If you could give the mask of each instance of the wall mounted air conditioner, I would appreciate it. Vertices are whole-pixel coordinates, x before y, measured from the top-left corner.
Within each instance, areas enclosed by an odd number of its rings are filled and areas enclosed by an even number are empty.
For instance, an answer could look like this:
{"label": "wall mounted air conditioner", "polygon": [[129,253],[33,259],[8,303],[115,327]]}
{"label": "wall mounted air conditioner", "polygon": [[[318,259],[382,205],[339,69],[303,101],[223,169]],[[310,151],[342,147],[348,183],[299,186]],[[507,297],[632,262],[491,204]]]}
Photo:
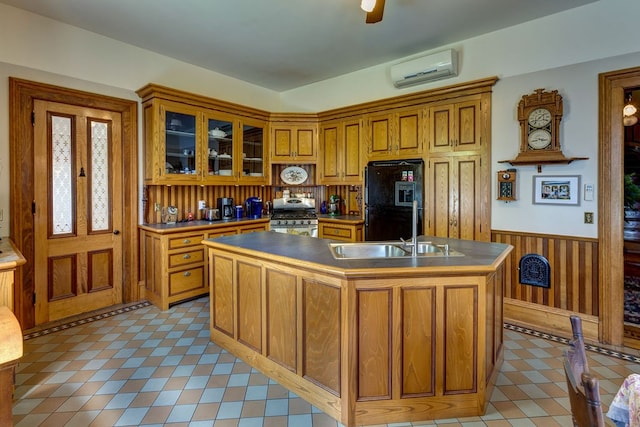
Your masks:
{"label": "wall mounted air conditioner", "polygon": [[457,52],[452,49],[444,51],[396,64],[391,66],[391,78],[395,87],[400,88],[452,77],[457,76],[458,70]]}

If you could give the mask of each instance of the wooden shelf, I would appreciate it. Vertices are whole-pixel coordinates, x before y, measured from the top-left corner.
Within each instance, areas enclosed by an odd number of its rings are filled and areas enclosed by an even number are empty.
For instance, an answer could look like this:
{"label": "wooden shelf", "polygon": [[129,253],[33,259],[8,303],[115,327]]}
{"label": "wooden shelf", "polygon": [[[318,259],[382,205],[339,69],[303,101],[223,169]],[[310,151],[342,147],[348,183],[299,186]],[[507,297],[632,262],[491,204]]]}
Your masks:
{"label": "wooden shelf", "polygon": [[522,158],[518,157],[518,158],[510,160],[502,160],[497,163],[508,163],[514,166],[533,165],[537,165],[537,170],[540,174],[542,170],[542,165],[553,164],[568,164],[574,161],[579,160],[587,160],[590,158],[584,157],[564,157],[564,156],[551,159]]}

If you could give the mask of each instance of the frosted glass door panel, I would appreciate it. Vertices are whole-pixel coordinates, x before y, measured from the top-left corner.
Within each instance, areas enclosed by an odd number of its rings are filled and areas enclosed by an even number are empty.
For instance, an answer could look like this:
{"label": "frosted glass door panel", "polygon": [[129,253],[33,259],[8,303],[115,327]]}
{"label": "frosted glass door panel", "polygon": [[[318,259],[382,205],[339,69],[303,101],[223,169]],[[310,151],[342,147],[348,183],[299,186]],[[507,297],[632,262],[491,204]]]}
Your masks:
{"label": "frosted glass door panel", "polygon": [[74,207],[75,193],[74,166],[74,145],[72,119],[69,117],[53,115],[51,119],[51,162],[50,191],[52,195],[51,212],[51,227],[50,234],[56,236],[75,234],[75,212]]}
{"label": "frosted glass door panel", "polygon": [[90,232],[108,231],[111,229],[110,224],[110,201],[111,195],[109,175],[110,131],[108,123],[92,121],[91,126],[90,157],[90,203],[91,209]]}

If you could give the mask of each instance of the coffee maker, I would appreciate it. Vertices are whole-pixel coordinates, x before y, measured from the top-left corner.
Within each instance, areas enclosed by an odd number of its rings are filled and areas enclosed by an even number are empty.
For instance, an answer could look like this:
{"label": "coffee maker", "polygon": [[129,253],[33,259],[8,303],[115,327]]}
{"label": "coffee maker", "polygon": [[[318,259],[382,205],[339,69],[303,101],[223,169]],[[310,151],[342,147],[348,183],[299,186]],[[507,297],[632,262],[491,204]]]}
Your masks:
{"label": "coffee maker", "polygon": [[217,206],[221,219],[225,220],[234,219],[234,205],[233,198],[217,198]]}
{"label": "coffee maker", "polygon": [[258,197],[249,197],[245,202],[245,209],[247,218],[261,218],[262,216],[263,205],[262,200]]}

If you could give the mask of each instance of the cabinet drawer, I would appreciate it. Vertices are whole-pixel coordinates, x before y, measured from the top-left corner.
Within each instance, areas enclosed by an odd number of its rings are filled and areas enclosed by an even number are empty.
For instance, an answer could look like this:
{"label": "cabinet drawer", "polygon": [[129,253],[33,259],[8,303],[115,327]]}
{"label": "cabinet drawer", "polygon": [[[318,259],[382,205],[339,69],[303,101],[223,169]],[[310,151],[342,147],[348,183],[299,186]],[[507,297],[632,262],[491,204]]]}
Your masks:
{"label": "cabinet drawer", "polygon": [[245,227],[240,230],[241,234],[257,232],[262,232],[266,231],[266,226],[264,225],[257,225],[259,226],[249,227]]}
{"label": "cabinet drawer", "polygon": [[327,237],[329,238],[333,237],[340,238],[345,238],[349,239],[353,238],[353,229],[348,228],[348,229],[330,226],[323,226],[322,229],[323,237]]}
{"label": "cabinet drawer", "polygon": [[238,234],[238,230],[235,228],[226,228],[224,229],[218,229],[208,232],[207,238],[212,238],[226,236]]}
{"label": "cabinet drawer", "polygon": [[201,248],[185,252],[176,253],[169,256],[169,268],[195,263],[201,263],[204,259],[204,249],[202,246]]}
{"label": "cabinet drawer", "polygon": [[179,271],[169,274],[169,296],[179,295],[178,294],[203,288],[205,288],[204,279],[204,266],[201,266],[193,268]]}
{"label": "cabinet drawer", "polygon": [[174,249],[196,245],[200,245],[202,240],[204,239],[204,234],[200,233],[201,234],[193,234],[185,235],[178,237],[174,237],[169,239],[169,249]]}

